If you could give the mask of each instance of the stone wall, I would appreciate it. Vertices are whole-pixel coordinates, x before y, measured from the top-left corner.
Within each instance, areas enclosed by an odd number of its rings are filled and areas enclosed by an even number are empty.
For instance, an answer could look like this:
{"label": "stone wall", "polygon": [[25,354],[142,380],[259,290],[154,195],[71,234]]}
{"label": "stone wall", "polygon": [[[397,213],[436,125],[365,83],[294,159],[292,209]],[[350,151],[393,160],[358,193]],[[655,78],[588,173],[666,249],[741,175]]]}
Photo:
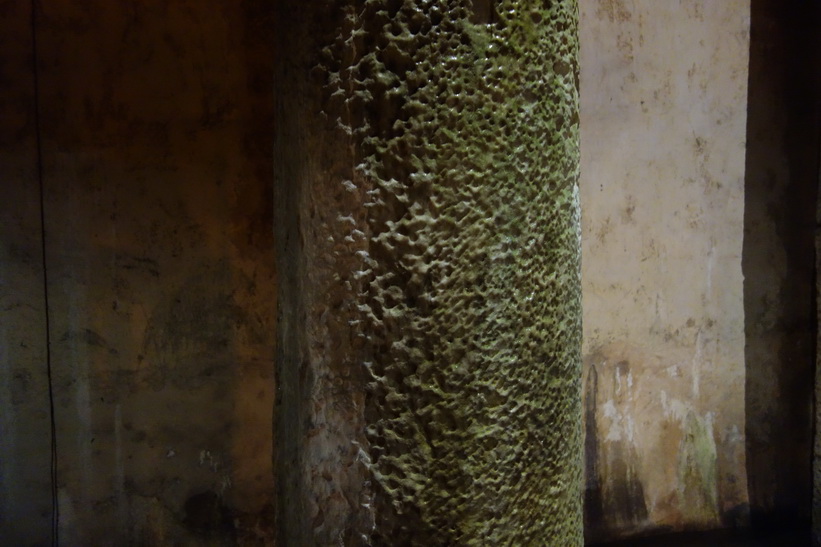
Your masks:
{"label": "stone wall", "polygon": [[581,182],[583,269],[586,483],[586,534],[592,541],[664,529],[709,528],[743,519],[746,509],[744,307],[741,265],[743,231],[745,139],[749,11],[748,0],[674,2],[599,0],[581,3]]}
{"label": "stone wall", "polygon": [[0,20],[0,81],[3,87],[3,99],[0,103],[0,406],[0,538],[13,545],[41,545],[50,543],[52,506],[51,483],[51,441],[46,354],[46,333],[36,135],[30,6],[23,2],[8,4]]}
{"label": "stone wall", "polygon": [[[273,362],[275,289],[272,228],[272,60],[270,8],[266,2],[195,1],[167,2],[37,2],[37,35],[50,330],[55,410],[60,541],[66,544],[94,544],[103,538],[120,543],[153,544],[243,539],[264,540],[272,535],[273,494],[272,451]],[[2,463],[3,493],[2,538],[17,537],[47,544],[50,514],[48,401],[45,395],[45,337],[32,81],[31,20],[23,8],[3,16],[3,82],[13,82],[13,103],[3,103],[3,183],[0,196],[3,280],[1,314],[4,405]]]}

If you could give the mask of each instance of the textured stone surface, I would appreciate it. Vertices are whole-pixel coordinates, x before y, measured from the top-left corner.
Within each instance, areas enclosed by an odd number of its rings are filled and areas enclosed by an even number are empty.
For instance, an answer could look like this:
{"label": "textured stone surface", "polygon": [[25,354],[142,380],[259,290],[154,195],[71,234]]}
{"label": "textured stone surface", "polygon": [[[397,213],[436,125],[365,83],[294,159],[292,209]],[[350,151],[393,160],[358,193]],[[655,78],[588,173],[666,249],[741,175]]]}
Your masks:
{"label": "textured stone surface", "polygon": [[[280,541],[285,544],[524,544],[581,545],[579,380],[580,318],[577,177],[578,140],[576,2],[447,2],[375,1],[335,3],[317,10],[287,3],[280,6],[281,46],[288,54],[278,73],[286,84],[279,97],[277,155],[277,227],[281,273],[279,387]],[[297,11],[304,26],[292,24]]]}
{"label": "textured stone surface", "polygon": [[[271,204],[271,87],[270,8],[266,2],[196,1],[37,3],[41,11],[38,21],[50,306],[55,389],[61,545],[204,543],[208,541],[265,540],[272,536],[272,443],[274,292]],[[39,236],[29,193],[7,202],[4,180],[0,208],[26,220],[18,228],[0,231],[3,249],[17,249],[29,269],[8,280],[28,275],[33,286],[16,285],[28,305],[12,312],[21,332],[33,342],[27,356],[15,349],[16,368],[30,375],[30,389],[14,396],[36,402],[38,414],[48,410],[41,391],[42,347],[37,258],[28,247]],[[27,101],[19,100],[11,116],[17,132],[27,128]],[[7,64],[8,81],[29,82],[30,67]],[[17,187],[34,188],[27,173]],[[44,442],[35,462],[49,455]],[[41,481],[48,481],[48,470],[40,469]],[[30,32],[28,18],[19,27]],[[34,523],[42,511],[30,511]]]}
{"label": "textured stone surface", "polygon": [[741,265],[744,193],[744,174],[749,4],[746,0],[673,2],[598,0],[580,3],[582,161],[581,168],[584,328],[587,534],[590,539],[607,539],[655,528],[710,528],[743,516],[747,496],[745,471],[744,324]]}
{"label": "textured stone surface", "polygon": [[35,125],[30,6],[26,1],[4,5],[0,19],[0,81],[3,89],[0,104],[0,543],[12,545],[49,545],[51,532],[50,426],[45,353],[45,317]]}

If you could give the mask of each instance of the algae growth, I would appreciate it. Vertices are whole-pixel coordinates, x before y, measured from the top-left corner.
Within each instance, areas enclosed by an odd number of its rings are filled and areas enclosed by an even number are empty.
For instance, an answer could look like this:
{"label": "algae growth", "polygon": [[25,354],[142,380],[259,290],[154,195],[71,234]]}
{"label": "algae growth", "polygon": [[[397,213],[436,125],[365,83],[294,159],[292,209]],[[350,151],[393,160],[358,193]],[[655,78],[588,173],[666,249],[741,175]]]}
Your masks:
{"label": "algae growth", "polygon": [[582,545],[580,409],[580,303],[578,175],[577,12],[576,1],[492,1],[489,22],[472,22],[472,1],[370,0],[346,4],[346,26],[326,50],[323,62],[327,114],[356,144],[353,190],[364,196],[364,214],[356,227],[369,243],[359,254],[357,283],[359,319],[356,326],[365,343],[363,363],[369,379],[365,415],[375,518],[372,542],[383,545],[401,537],[416,545],[451,544]]}

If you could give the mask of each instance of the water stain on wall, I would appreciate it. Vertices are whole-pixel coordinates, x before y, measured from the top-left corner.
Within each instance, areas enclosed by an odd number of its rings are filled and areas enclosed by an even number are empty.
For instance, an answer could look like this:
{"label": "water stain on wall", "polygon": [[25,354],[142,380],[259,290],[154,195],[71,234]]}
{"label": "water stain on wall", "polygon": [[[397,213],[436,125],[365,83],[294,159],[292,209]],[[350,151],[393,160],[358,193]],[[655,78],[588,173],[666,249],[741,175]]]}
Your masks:
{"label": "water stain on wall", "polygon": [[[637,467],[641,463],[636,449],[617,424],[612,422],[617,419],[613,400],[607,397],[614,394],[600,392],[599,375],[596,365],[590,365],[585,383],[584,413],[585,423],[585,532],[587,540],[603,539],[628,529],[647,520],[648,514],[644,490]],[[629,382],[629,363],[622,361],[616,365],[616,375]],[[605,433],[602,422],[609,422],[609,428]],[[601,409],[598,401],[604,401]]]}
{"label": "water stain on wall", "polygon": [[681,441],[678,464],[679,504],[689,522],[710,525],[718,520],[717,465],[716,444],[713,437],[713,427],[710,414],[705,419],[690,410],[687,415],[684,428],[684,435]]}
{"label": "water stain on wall", "polygon": [[236,300],[236,290],[229,292],[235,285],[234,274],[226,261],[219,261],[213,264],[205,264],[196,269],[196,273],[181,283],[177,290],[155,308],[149,318],[142,347],[142,355],[153,362],[151,377],[147,378],[149,384],[157,388],[161,387],[167,382],[177,387],[198,383],[226,372],[233,364],[233,349],[239,338],[258,343],[265,338],[264,325]]}

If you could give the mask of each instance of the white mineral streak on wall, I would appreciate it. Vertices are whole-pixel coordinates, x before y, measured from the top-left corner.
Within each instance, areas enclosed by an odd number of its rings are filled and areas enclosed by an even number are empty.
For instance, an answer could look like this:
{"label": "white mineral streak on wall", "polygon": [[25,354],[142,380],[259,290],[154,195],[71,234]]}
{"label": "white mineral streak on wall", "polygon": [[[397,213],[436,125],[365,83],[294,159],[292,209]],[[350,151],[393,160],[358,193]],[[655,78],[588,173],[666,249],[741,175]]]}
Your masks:
{"label": "white mineral streak on wall", "polygon": [[736,513],[747,501],[744,442],[744,319],[741,266],[749,14],[749,0],[712,1],[594,0],[580,2],[581,34],[581,179],[586,421],[587,441],[587,531],[590,538],[609,538],[659,526],[687,527],[716,525],[723,515]]}

